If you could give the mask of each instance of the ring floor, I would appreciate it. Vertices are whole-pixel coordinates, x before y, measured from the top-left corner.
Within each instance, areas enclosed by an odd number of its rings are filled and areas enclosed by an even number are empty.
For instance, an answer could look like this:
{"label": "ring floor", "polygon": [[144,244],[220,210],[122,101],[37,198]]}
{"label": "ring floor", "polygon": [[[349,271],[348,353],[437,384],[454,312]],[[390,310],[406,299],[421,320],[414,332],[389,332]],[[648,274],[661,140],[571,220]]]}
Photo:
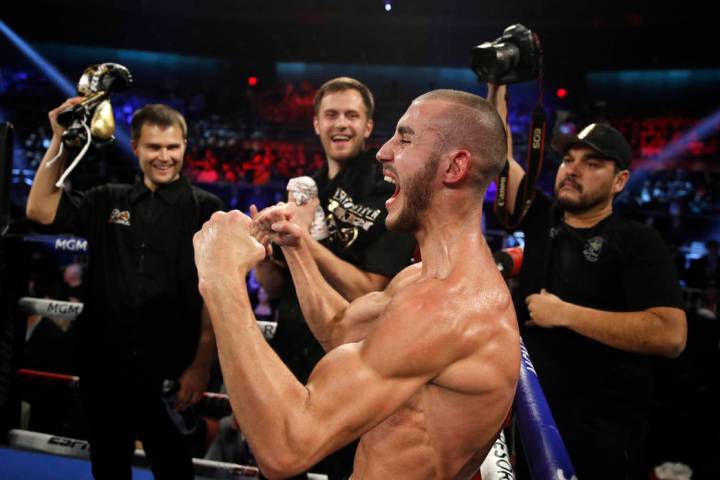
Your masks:
{"label": "ring floor", "polygon": [[[93,480],[89,460],[75,458],[45,453],[5,447],[0,447],[0,479],[5,480]],[[132,467],[133,480],[153,480],[152,472],[148,469]],[[196,480],[214,480],[209,477],[195,476]]]}

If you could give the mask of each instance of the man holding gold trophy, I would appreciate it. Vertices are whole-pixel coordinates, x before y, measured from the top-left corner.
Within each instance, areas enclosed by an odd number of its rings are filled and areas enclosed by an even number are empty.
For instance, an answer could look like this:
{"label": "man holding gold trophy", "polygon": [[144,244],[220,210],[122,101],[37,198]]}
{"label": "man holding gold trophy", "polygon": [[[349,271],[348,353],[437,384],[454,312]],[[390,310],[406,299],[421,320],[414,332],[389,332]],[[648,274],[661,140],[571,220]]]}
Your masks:
{"label": "man holding gold trophy", "polygon": [[[80,389],[91,448],[92,471],[95,478],[131,478],[131,461],[138,436],[157,479],[190,479],[194,477],[189,434],[195,426],[174,423],[181,411],[187,419],[193,405],[199,401],[207,385],[214,348],[214,335],[197,289],[197,275],[193,258],[192,235],[222,204],[218,197],[192,186],[181,173],[186,146],[187,126],[181,113],[163,104],[147,105],[134,112],[131,124],[131,146],[143,174],[132,185],[104,184],[79,193],[62,189],[63,181],[92,144],[112,140],[115,126],[108,95],[131,84],[132,78],[124,66],[106,63],[87,68],[78,85],[79,97],[71,98],[49,113],[53,136],[30,191],[27,206],[27,217],[60,232],[70,232],[87,238],[90,248],[85,309],[78,321]],[[179,385],[174,402],[163,402],[162,387],[167,380]],[[78,151],[74,161],[65,169],[68,153]]]}

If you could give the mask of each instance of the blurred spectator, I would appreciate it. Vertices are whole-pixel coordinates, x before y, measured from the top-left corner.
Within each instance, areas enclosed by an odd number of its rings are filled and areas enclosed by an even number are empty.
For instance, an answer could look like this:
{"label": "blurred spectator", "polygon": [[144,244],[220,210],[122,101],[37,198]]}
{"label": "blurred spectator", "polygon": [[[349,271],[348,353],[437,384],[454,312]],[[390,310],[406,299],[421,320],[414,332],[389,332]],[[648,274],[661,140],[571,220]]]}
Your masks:
{"label": "blurred spectator", "polygon": [[688,203],[688,213],[692,215],[702,215],[708,213],[710,206],[705,190],[697,190],[694,194],[692,199]]}
{"label": "blurred spectator", "polygon": [[717,240],[709,240],[706,244],[707,253],[698,259],[691,261],[687,274],[687,286],[697,288],[705,288],[709,286],[714,286],[716,287],[720,285],[720,258]]}
{"label": "blurred spectator", "polygon": [[257,320],[267,321],[272,320],[273,312],[267,292],[260,286],[257,291],[257,304],[254,309],[254,312]]}
{"label": "blurred spectator", "polygon": [[65,295],[69,301],[77,302],[81,302],[83,298],[82,288],[83,266],[77,263],[71,263],[66,266],[63,271],[63,278],[65,289]]}
{"label": "blurred spectator", "polygon": [[204,457],[205,459],[244,465],[254,465],[255,463],[247,442],[244,436],[240,430],[232,415],[228,415],[219,420],[219,432],[209,447]]}

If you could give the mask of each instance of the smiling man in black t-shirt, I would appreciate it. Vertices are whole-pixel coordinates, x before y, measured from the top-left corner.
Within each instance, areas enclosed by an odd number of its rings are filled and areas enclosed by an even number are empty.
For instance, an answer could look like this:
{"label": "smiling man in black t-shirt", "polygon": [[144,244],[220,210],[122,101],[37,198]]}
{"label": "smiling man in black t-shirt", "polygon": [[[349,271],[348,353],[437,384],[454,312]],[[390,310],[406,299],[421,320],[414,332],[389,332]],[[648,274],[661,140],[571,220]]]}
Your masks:
{"label": "smiling man in black t-shirt", "polygon": [[[354,78],[340,77],[327,81],[315,95],[313,125],[323,147],[327,161],[312,177],[318,189],[318,198],[301,207],[310,214],[306,219],[308,230],[313,210],[319,205],[323,210],[325,237],[307,242],[313,257],[326,281],[347,300],[351,301],[370,292],[383,290],[391,278],[411,262],[416,240],[411,235],[387,231],[385,202],[395,191],[394,185],[384,180],[381,164],[375,160],[375,151],[364,151],[364,145],[373,128],[374,99],[368,87]],[[278,328],[271,344],[280,357],[300,381],[305,382],[313,368],[325,353],[304,321],[289,270],[279,266],[280,248],[274,250],[275,260],[266,259],[258,264],[256,272],[260,284],[276,302]],[[351,470],[355,444],[350,445],[312,470],[327,473],[331,479],[341,478]]]}
{"label": "smiling man in black t-shirt", "polygon": [[[526,240],[516,304],[523,339],[536,367],[542,386],[579,478],[586,479],[609,479],[644,478],[642,457],[652,384],[650,365],[650,356],[676,357],[682,352],[688,334],[677,273],[667,248],[657,232],[648,226],[622,217],[613,212],[613,198],[626,187],[632,155],[631,147],[621,133],[608,125],[592,123],[576,135],[556,135],[551,146],[563,156],[555,178],[555,200],[537,191],[531,206],[517,228],[524,232]],[[513,158],[510,139],[508,145],[509,170],[506,199],[510,213],[519,204],[518,191],[525,172]],[[506,120],[505,86],[490,85],[488,95]]]}

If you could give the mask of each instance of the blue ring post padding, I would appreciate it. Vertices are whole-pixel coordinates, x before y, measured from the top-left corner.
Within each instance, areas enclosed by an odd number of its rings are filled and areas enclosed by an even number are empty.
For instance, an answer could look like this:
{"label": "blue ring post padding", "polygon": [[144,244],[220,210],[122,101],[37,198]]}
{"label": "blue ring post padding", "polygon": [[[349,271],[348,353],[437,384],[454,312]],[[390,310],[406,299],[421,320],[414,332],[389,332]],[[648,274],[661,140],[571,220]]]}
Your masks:
{"label": "blue ring post padding", "polygon": [[60,236],[52,235],[33,234],[23,236],[23,241],[37,244],[56,252],[67,252],[71,253],[84,254],[88,253],[88,241],[84,238],[73,236]]}
{"label": "blue ring post padding", "polygon": [[515,398],[515,411],[519,424],[519,429],[532,479],[537,480],[564,480],[577,479],[575,472],[541,387],[535,370],[527,350],[521,339],[521,364],[520,375]]}

